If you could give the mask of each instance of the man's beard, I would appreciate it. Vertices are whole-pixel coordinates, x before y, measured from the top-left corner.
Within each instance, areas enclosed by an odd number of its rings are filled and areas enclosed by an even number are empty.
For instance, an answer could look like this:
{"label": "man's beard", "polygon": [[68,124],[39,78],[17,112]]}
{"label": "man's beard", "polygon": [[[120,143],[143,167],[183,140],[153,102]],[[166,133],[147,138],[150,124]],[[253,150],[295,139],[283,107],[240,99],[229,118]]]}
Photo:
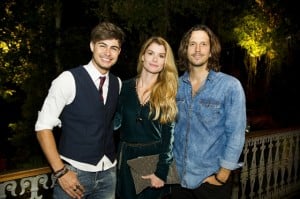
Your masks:
{"label": "man's beard", "polygon": [[199,68],[200,67],[205,66],[207,63],[207,61],[205,62],[196,63],[192,61],[191,63],[190,61],[190,66],[193,67]]}

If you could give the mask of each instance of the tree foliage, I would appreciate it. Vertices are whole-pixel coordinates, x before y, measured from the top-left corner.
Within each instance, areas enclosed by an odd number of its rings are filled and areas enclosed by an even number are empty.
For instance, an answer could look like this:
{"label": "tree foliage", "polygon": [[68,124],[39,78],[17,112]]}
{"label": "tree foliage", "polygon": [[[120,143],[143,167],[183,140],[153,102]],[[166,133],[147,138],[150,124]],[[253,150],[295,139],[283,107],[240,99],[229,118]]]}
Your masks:
{"label": "tree foliage", "polygon": [[284,42],[285,35],[280,33],[280,28],[282,24],[282,17],[278,14],[281,12],[278,1],[270,2],[263,0],[257,0],[254,4],[250,5],[250,8],[240,13],[234,20],[235,26],[233,30],[233,33],[236,39],[237,44],[246,52],[244,56],[244,64],[248,72],[248,80],[247,87],[249,92],[252,92],[257,77],[258,67],[264,68],[266,78],[265,85],[269,85],[270,77],[274,71],[276,71],[281,64],[281,60],[283,60],[283,56],[287,53]]}
{"label": "tree foliage", "polygon": [[[3,24],[0,29],[1,38],[0,71],[0,96],[8,102],[15,101],[18,106],[22,106],[21,113],[14,113],[15,119],[19,118],[19,121],[9,121],[8,126],[12,133],[9,136],[10,144],[16,146],[15,155],[11,158],[14,164],[22,162],[15,157],[24,158],[29,161],[36,156],[30,152],[37,151],[39,146],[30,144],[35,140],[35,135],[33,129],[33,121],[37,114],[36,110],[40,104],[42,94],[48,81],[50,69],[47,65],[51,63],[51,51],[47,51],[52,44],[52,40],[51,21],[54,18],[49,14],[51,9],[51,4],[47,4],[43,1],[28,1],[30,0],[18,1],[13,0],[1,2],[1,24]],[[9,107],[3,107],[1,111],[6,112],[10,112]],[[23,150],[27,148],[31,148],[28,150]]]}

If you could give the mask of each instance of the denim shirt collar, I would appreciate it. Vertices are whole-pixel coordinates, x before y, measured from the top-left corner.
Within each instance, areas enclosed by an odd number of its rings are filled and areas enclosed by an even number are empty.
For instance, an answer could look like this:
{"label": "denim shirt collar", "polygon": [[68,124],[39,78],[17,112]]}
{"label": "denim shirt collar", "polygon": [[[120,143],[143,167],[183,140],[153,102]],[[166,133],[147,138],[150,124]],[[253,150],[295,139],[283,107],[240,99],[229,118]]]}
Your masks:
{"label": "denim shirt collar", "polygon": [[[217,72],[216,72],[212,70],[210,70],[208,75],[207,78],[208,81],[212,81],[216,78]],[[189,77],[189,72],[187,71],[183,74],[182,79],[182,80],[185,84],[186,83],[190,82]]]}

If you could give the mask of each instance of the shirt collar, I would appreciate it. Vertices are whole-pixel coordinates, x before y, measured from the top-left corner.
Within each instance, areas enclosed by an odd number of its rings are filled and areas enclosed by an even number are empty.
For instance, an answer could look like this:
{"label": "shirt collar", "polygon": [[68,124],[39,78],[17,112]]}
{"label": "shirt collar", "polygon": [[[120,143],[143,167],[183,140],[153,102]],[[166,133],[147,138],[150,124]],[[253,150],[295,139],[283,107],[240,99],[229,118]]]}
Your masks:
{"label": "shirt collar", "polygon": [[87,71],[90,76],[94,82],[98,80],[100,76],[105,76],[107,80],[108,78],[108,74],[110,73],[106,73],[105,75],[102,74],[97,70],[91,60],[87,65],[84,65],[84,67]]}
{"label": "shirt collar", "polygon": [[[216,72],[212,70],[210,70],[208,76],[207,75],[207,80],[212,81],[213,81],[214,77],[216,76]],[[185,82],[189,82],[190,81],[189,78],[189,73],[187,70],[183,75],[183,81]]]}

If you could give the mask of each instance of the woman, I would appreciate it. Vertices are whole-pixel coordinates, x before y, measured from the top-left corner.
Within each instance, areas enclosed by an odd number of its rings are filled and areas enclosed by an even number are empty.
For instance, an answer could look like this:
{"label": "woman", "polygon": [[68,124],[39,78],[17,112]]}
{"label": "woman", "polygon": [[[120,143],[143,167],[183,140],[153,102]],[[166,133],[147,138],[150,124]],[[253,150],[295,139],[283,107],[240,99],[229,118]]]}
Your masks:
{"label": "woman", "polygon": [[[172,161],[172,151],[174,122],[177,114],[177,109],[175,97],[177,92],[178,82],[178,74],[172,50],[170,46],[166,40],[160,37],[152,37],[144,43],[139,54],[137,68],[137,77],[124,81],[119,99],[119,105],[115,121],[116,127],[120,127],[120,137],[118,167],[118,194],[121,199],[158,199],[168,192],[165,182],[170,165]],[[152,186],[147,188],[140,193],[136,194],[134,183],[127,161],[141,156],[152,155],[159,154],[159,160],[156,166],[156,172],[142,177],[145,180],[149,180]]]}

